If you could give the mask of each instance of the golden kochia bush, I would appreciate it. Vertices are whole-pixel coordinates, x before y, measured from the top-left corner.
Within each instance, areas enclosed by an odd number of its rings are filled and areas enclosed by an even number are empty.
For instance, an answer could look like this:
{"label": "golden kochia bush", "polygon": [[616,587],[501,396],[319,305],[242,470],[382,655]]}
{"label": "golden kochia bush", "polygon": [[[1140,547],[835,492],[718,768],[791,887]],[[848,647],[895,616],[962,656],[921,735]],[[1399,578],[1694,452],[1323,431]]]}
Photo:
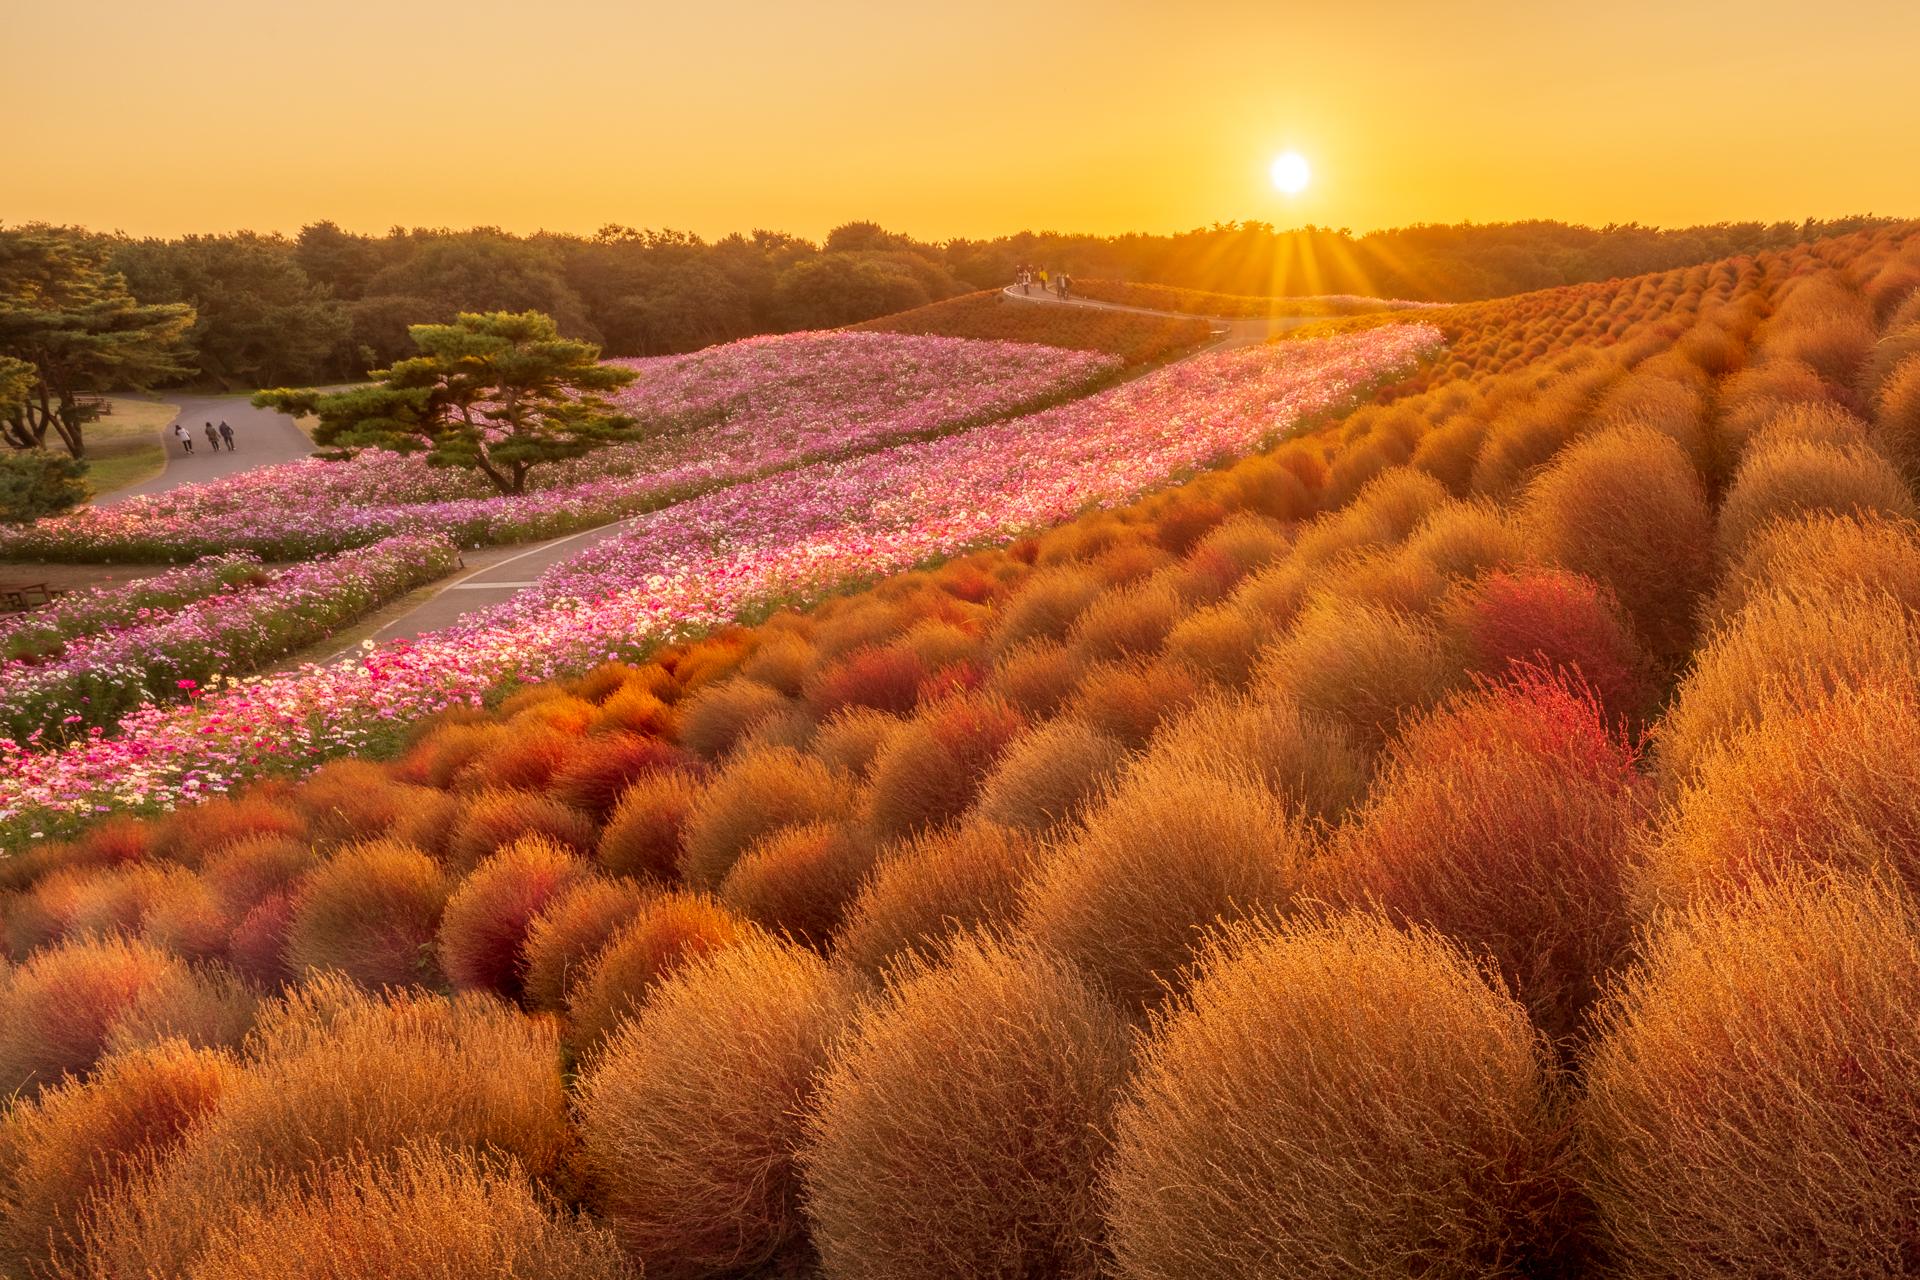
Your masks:
{"label": "golden kochia bush", "polygon": [[971,928],[1003,925],[1017,913],[1019,889],[1041,854],[1030,834],[979,820],[925,835],[892,849],[881,859],[850,908],[834,954],[836,959],[868,972],[878,972],[909,952],[932,953],[954,935]]}
{"label": "golden kochia bush", "polygon": [[87,1205],[97,1197],[115,1193],[130,1178],[164,1156],[190,1126],[207,1113],[240,1073],[239,1063],[225,1053],[192,1048],[177,1041],[108,1057],[89,1080],[70,1080],[31,1099],[18,1100],[0,1121],[0,1228],[10,1272],[49,1277],[69,1257]]}
{"label": "golden kochia bush", "polygon": [[868,778],[874,761],[904,722],[898,717],[868,708],[853,708],[833,716],[820,725],[812,745],[812,754],[830,766],[856,779]]}
{"label": "golden kochia bush", "polygon": [[1768,1275],[1819,1278],[1904,1275],[1912,1269],[1920,1182],[1920,1063],[1912,1042],[1920,1017],[1920,918],[1911,900],[1891,884],[1796,878],[1760,888],[1736,903],[1704,905],[1667,922],[1650,938],[1644,959],[1605,1007],[1600,1036],[1586,1064],[1578,1116],[1587,1194],[1598,1211],[1600,1241],[1612,1269],[1627,1275]]}
{"label": "golden kochia bush", "polygon": [[584,974],[578,976],[569,1000],[569,1041],[582,1058],[589,1054],[624,1021],[641,1008],[655,987],[681,965],[705,953],[735,945],[753,933],[750,924],[706,896],[671,891],[654,898],[606,943]]}
{"label": "golden kochia bush", "polygon": [[756,842],[786,827],[815,821],[843,819],[853,811],[856,795],[851,782],[818,760],[786,747],[741,752],[716,774],[695,803],[686,820],[681,869],[688,881],[703,888],[717,888],[738,859]]}
{"label": "golden kochia bush", "polygon": [[1127,754],[1120,743],[1074,719],[1062,718],[1034,728],[1015,740],[982,787],[977,812],[990,822],[1040,833],[1075,819],[1118,768]]}
{"label": "golden kochia bush", "polygon": [[1458,698],[1407,731],[1393,749],[1390,767],[1353,823],[1342,829],[1331,854],[1309,873],[1309,892],[1343,906],[1378,909],[1397,921],[1427,926],[1494,961],[1539,1024],[1556,1038],[1569,1036],[1632,938],[1625,883],[1629,844],[1645,811],[1650,786],[1637,771],[1637,752],[1613,727],[1585,687],[1538,674]]}
{"label": "golden kochia bush", "polygon": [[1656,659],[1678,661],[1692,646],[1696,603],[1711,582],[1713,525],[1700,477],[1679,447],[1669,438],[1644,426],[1603,431],[1568,448],[1526,489],[1521,522],[1537,555],[1599,582],[1621,603]]}
{"label": "golden kochia bush", "polygon": [[1082,665],[1149,656],[1157,652],[1169,632],[1187,610],[1171,583],[1157,577],[1106,591],[1082,611],[1066,635],[1065,644]]}
{"label": "golden kochia bush", "polygon": [[825,952],[840,928],[846,911],[879,853],[872,839],[863,831],[845,823],[815,822],[782,828],[754,844],[732,867],[716,894],[723,903],[772,932],[789,934],[796,940]]}
{"label": "golden kochia bush", "polygon": [[1871,438],[1875,446],[1894,462],[1910,485],[1920,486],[1920,355],[1909,355],[1893,369],[1879,387],[1874,402],[1874,416]]}
{"label": "golden kochia bush", "polygon": [[968,936],[953,943],[936,961],[917,961],[896,975],[834,1056],[810,1120],[803,1160],[807,1212],[826,1274],[851,1280],[886,1280],[908,1276],[998,1276],[1097,1277],[1103,1256],[1093,1184],[1106,1148],[1106,1120],[1128,1070],[1127,1032],[1116,1010],[1065,961],[1038,948]]}
{"label": "golden kochia bush", "polygon": [[994,695],[962,694],[924,706],[889,742],[874,763],[867,815],[875,833],[884,838],[900,838],[953,823],[973,804],[982,783],[1026,724],[1023,715]]}
{"label": "golden kochia bush", "polygon": [[1031,577],[997,610],[988,646],[995,655],[1002,655],[1021,645],[1038,640],[1062,640],[1083,611],[1100,595],[1105,585],[1097,574],[1081,566],[1067,565],[1046,570]]}
{"label": "golden kochia bush", "polygon": [[331,846],[387,835],[418,796],[421,788],[397,780],[386,766],[357,758],[329,762],[304,781],[293,797],[296,808],[305,815],[313,841]]}
{"label": "golden kochia bush", "polygon": [[284,784],[266,784],[240,797],[220,797],[182,808],[157,823],[151,851],[153,856],[196,868],[206,857],[239,840],[260,835],[305,836],[305,821],[292,808],[281,802],[286,790]]}
{"label": "golden kochia bush", "polygon": [[638,1275],[609,1231],[551,1205],[518,1168],[425,1144],[383,1161],[356,1161],[332,1167],[305,1183],[278,1188],[258,1205],[246,1205],[216,1229],[190,1269],[194,1280],[447,1280],[499,1276],[539,1277],[543,1280],[638,1280]]}
{"label": "golden kochia bush", "polygon": [[542,836],[575,852],[589,853],[596,845],[596,832],[590,816],[541,791],[489,788],[471,797],[454,825],[448,843],[448,863],[456,872],[470,871],[491,855],[527,836]]}
{"label": "golden kochia bush", "polygon": [[377,841],[341,851],[306,876],[295,892],[285,947],[286,958],[293,971],[337,971],[369,987],[433,984],[440,978],[432,950],[449,892],[449,882],[434,861],[415,848],[390,841]]}
{"label": "golden kochia bush", "polygon": [[511,999],[522,993],[525,974],[522,950],[534,917],[588,874],[587,864],[571,852],[543,838],[532,835],[489,857],[457,886],[449,898],[440,924],[438,946],[441,968],[455,988],[487,991]]}
{"label": "golden kochia bush", "polygon": [[1321,598],[1300,617],[1290,635],[1269,650],[1255,679],[1254,690],[1291,697],[1306,711],[1340,724],[1363,751],[1372,756],[1383,748],[1403,720],[1421,713],[1439,701],[1460,679],[1458,666],[1432,625],[1389,609]]}
{"label": "golden kochia bush", "polygon": [[1656,837],[1647,841],[1635,885],[1650,905],[1676,905],[1734,894],[1749,885],[1824,867],[1898,879],[1920,894],[1920,687],[1910,671],[1905,677],[1839,690],[1808,705],[1782,709],[1763,726],[1737,735],[1706,758],[1670,806]]}
{"label": "golden kochia bush", "polygon": [[1343,729],[1326,718],[1305,713],[1290,698],[1270,696],[1217,696],[1204,699],[1164,726],[1132,769],[1149,775],[1158,771],[1199,771],[1229,782],[1250,782],[1265,788],[1289,810],[1310,821],[1327,825],[1335,823],[1364,796],[1370,777],[1369,765]]}
{"label": "golden kochia bush", "polygon": [[88,1071],[106,1047],[117,1024],[145,1001],[182,998],[197,981],[187,963],[146,943],[117,938],[78,940],[40,951],[0,975],[0,1096],[31,1094],[57,1083],[63,1075]]}
{"label": "golden kochia bush", "polygon": [[604,949],[623,928],[634,920],[653,895],[650,890],[631,881],[585,877],[551,900],[528,925],[522,950],[525,998],[531,1007],[558,1012],[564,1010],[576,987]]}
{"label": "golden kochia bush", "polygon": [[533,1178],[552,1177],[572,1145],[553,1019],[526,1016],[487,996],[368,995],[343,980],[329,976],[299,990],[263,1019],[250,1046],[252,1063],[185,1136],[173,1154],[93,1213],[82,1274],[97,1277],[188,1274],[187,1262],[237,1213],[272,1202],[274,1191],[348,1156],[379,1159],[420,1142],[436,1142],[452,1150],[512,1159]]}
{"label": "golden kochia bush", "polygon": [[701,785],[693,775],[678,771],[660,771],[640,778],[624,791],[601,835],[596,850],[596,862],[608,873],[641,881],[670,883],[678,879],[684,851],[685,825],[700,797]]}
{"label": "golden kochia bush", "polygon": [[1253,782],[1224,779],[1182,762],[1169,761],[1155,768],[1133,770],[1084,821],[1080,829],[1047,856],[1026,887],[1020,926],[1042,945],[1074,961],[1128,1009],[1147,1008],[1173,990],[1207,931],[1219,922],[1287,905],[1309,850],[1307,837],[1277,798]]}
{"label": "golden kochia bush", "polygon": [[1392,1274],[1479,1277],[1553,1275],[1566,1230],[1556,1215],[1564,1196],[1546,1052],[1522,1007],[1494,987],[1449,943],[1424,929],[1406,932],[1358,915],[1291,931],[1240,927],[1214,948],[1186,1000],[1157,1021],[1129,1097],[1116,1115],[1114,1153],[1105,1181],[1105,1217],[1117,1275],[1128,1280],[1254,1280]]}
{"label": "golden kochia bush", "polygon": [[1720,508],[1718,542],[1721,556],[1729,562],[1740,557],[1755,537],[1770,522],[1821,513],[1868,518],[1912,519],[1916,513],[1915,501],[1897,471],[1880,454],[1864,447],[1845,447],[1811,441],[1781,440],[1761,443],[1747,453]]}
{"label": "golden kochia bush", "polygon": [[792,706],[791,701],[776,689],[753,680],[735,679],[710,685],[687,699],[680,708],[679,738],[682,746],[704,759],[717,761],[762,722]]}
{"label": "golden kochia bush", "polygon": [[1185,668],[1207,682],[1225,688],[1244,688],[1251,680],[1260,648],[1267,638],[1266,629],[1248,610],[1233,602],[1199,609],[1188,614],[1169,632],[1162,651],[1165,662]]}
{"label": "golden kochia bush", "polygon": [[1821,594],[1834,594],[1857,588],[1894,597],[1910,608],[1920,608],[1920,526],[1904,520],[1817,514],[1770,524],[1749,540],[1739,558],[1728,568],[1702,613],[1706,631],[1713,632],[1735,619],[1750,600],[1784,587]]}
{"label": "golden kochia bush", "polygon": [[1205,688],[1200,679],[1186,664],[1164,660],[1095,665],[1085,673],[1061,711],[1133,750],[1143,747],[1163,723],[1201,696]]}
{"label": "golden kochia bush", "polygon": [[1670,784],[1689,780],[1714,748],[1779,711],[1816,703],[1837,687],[1905,677],[1920,667],[1920,622],[1900,600],[1857,587],[1835,591],[1779,589],[1751,600],[1701,648],[1655,733],[1662,778]]}
{"label": "golden kochia bush", "polygon": [[637,1018],[613,1036],[580,1086],[581,1133],[594,1202],[650,1278],[696,1277],[740,1273],[804,1256],[806,1241],[795,1158],[803,1120],[829,1049],[854,1008],[848,983],[810,951],[762,937],[703,958],[662,984]]}

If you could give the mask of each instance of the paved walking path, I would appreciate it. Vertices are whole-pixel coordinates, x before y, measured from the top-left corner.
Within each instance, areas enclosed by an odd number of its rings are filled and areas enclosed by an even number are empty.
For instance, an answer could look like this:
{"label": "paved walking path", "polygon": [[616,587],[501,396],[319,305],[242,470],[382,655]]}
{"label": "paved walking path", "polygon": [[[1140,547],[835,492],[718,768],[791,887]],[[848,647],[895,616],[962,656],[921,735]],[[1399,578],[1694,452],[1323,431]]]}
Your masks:
{"label": "paved walking path", "polygon": [[1092,308],[1163,317],[1207,320],[1217,340],[1200,350],[1229,349],[1263,343],[1283,332],[1326,317],[1292,316],[1241,318],[1202,316],[1073,297],[1063,300],[1043,289],[1035,282],[1030,293],[1023,292],[1018,285],[1007,285],[1002,292],[1009,298],[1038,305]]}
{"label": "paved walking path", "polygon": [[[112,494],[99,503],[108,507],[132,497],[161,493],[187,484],[206,481],[268,465],[299,459],[314,452],[310,440],[287,415],[251,406],[249,396],[211,396],[169,394],[168,399],[180,405],[178,421],[188,429],[194,444],[194,454],[186,456],[173,436],[171,422],[160,429],[167,462],[162,474],[144,483]],[[205,437],[204,423],[225,421],[235,430],[234,450],[212,451]]]}

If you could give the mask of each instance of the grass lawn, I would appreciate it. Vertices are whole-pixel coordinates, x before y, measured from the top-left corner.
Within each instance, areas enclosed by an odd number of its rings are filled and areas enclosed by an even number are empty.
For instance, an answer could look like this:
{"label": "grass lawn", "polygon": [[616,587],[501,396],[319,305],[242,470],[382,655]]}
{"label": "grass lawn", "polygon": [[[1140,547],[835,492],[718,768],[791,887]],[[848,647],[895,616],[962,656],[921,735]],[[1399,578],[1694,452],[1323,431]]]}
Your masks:
{"label": "grass lawn", "polygon": [[141,483],[159,474],[165,467],[165,455],[159,432],[178,414],[177,405],[139,399],[110,398],[110,412],[86,427],[88,478],[96,498]]}

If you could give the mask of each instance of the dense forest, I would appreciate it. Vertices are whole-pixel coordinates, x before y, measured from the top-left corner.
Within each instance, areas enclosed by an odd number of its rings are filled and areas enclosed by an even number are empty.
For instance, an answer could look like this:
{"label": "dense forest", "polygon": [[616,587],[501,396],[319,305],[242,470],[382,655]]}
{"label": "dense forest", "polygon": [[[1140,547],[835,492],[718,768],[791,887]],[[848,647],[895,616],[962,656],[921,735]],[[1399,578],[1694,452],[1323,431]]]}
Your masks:
{"label": "dense forest", "polygon": [[458,310],[536,310],[555,317],[563,333],[596,341],[615,356],[672,353],[753,334],[849,324],[1007,281],[1021,262],[1068,272],[1231,293],[1289,295],[1348,293],[1455,302],[1672,268],[1860,229],[1881,220],[1852,218],[1830,222],[1726,224],[1666,230],[1632,224],[1590,228],[1547,221],[1410,227],[1361,235],[1313,227],[1284,231],[1262,223],[1228,223],[1174,235],[1091,236],[1041,233],[928,245],[865,222],[840,226],[820,244],[765,230],[708,241],[688,234],[610,226],[591,236],[395,228],[382,237],[350,233],[329,222],[314,223],[292,237],[246,233],[165,240],[108,237],[110,260],[142,304],[190,303],[196,316],[189,338],[202,382],[251,387],[354,378],[405,353],[408,324],[449,321]]}

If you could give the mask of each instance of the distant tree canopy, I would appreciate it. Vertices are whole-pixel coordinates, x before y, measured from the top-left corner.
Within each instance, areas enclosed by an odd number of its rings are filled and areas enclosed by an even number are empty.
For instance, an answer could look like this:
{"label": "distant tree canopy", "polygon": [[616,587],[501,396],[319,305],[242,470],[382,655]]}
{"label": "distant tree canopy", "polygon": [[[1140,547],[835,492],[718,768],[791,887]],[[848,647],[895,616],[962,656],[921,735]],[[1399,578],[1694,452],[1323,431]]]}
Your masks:
{"label": "distant tree canopy", "polygon": [[353,234],[329,222],[310,224],[293,237],[247,233],[154,241],[90,235],[142,304],[185,303],[197,311],[190,344],[207,377],[233,387],[352,379],[412,354],[408,325],[451,322],[459,312],[536,310],[554,318],[561,335],[598,343],[615,356],[668,354],[760,333],[851,323],[1006,282],[1021,262],[1096,277],[1251,295],[1363,294],[1456,302],[1689,265],[1842,233],[1889,220],[1852,218],[1825,222],[1735,223],[1667,230],[1631,224],[1592,228],[1547,221],[1415,226],[1357,236],[1343,230],[1232,222],[1173,235],[1091,236],[1039,232],[929,245],[864,221],[832,229],[821,245],[763,229],[710,241],[684,233],[610,225],[591,236],[395,228],[381,237]]}
{"label": "distant tree canopy", "polygon": [[599,347],[560,336],[553,319],[537,312],[460,313],[452,324],[416,325],[409,332],[420,353],[375,373],[376,383],[336,392],[286,389],[263,391],[253,398],[257,405],[318,417],[314,440],[340,457],[370,448],[402,453],[425,453],[429,464],[477,470],[503,493],[521,494],[532,468],[638,438],[639,426],[599,394],[626,386],[638,376],[632,369],[601,363]]}
{"label": "distant tree canopy", "polygon": [[121,274],[110,267],[111,243],[84,233],[36,225],[0,231],[0,440],[13,449],[43,449],[50,433],[76,459],[85,457],[84,427],[97,413],[91,393],[123,388],[142,388],[190,372],[190,350],[184,338],[196,315],[190,306],[138,301]]}

